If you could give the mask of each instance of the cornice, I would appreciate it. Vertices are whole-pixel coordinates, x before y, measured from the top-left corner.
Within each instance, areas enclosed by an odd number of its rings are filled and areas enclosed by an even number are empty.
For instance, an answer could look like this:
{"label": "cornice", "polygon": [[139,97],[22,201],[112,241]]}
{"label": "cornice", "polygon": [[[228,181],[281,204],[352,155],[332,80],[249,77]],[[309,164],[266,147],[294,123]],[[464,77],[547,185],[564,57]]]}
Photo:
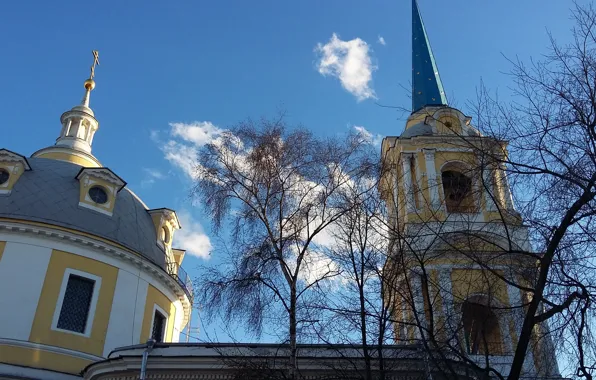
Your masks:
{"label": "cornice", "polygon": [[172,291],[181,302],[184,312],[183,326],[189,321],[191,312],[191,303],[183,289],[177,281],[166,272],[166,270],[151,262],[147,259],[137,254],[131,253],[101,241],[85,236],[77,234],[75,231],[71,232],[56,229],[49,226],[30,225],[24,222],[11,222],[4,220],[0,220],[0,231],[40,236],[57,241],[67,241],[70,243],[88,248],[100,253],[106,254],[127,263],[134,265],[150,275],[164,286]]}
{"label": "cornice", "polygon": [[85,353],[60,347],[48,345],[26,341],[11,339],[4,338],[0,338],[0,346],[8,346],[24,348],[31,349],[39,351],[43,351],[65,355],[81,359],[90,361],[95,362],[103,360],[103,358],[98,356]]}
{"label": "cornice", "polygon": [[107,182],[116,186],[119,192],[127,183],[117,175],[110,169],[106,167],[100,167],[96,168],[82,168],[75,178],[79,180],[86,176],[93,177],[107,181]]}
{"label": "cornice", "polygon": [[0,149],[0,162],[2,162],[21,163],[24,167],[25,170],[31,170],[30,166],[26,158],[23,156],[9,150],[5,149]]}
{"label": "cornice", "polygon": [[102,165],[98,159],[92,155],[82,151],[76,150],[67,147],[56,145],[51,146],[40,149],[32,154],[31,157],[34,158],[40,157],[41,158],[46,158],[39,156],[45,153],[62,153],[71,155],[79,157],[83,159],[86,159],[91,161],[98,165],[98,167],[102,167]]}

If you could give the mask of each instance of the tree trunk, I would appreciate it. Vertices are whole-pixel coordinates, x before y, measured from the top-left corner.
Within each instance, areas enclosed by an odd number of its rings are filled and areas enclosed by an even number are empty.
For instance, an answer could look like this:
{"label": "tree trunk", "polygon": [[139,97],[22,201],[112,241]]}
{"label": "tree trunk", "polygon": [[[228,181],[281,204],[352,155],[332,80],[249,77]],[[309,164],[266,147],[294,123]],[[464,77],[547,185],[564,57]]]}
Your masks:
{"label": "tree trunk", "polygon": [[296,285],[294,282],[291,286],[289,321],[290,348],[290,379],[294,380],[297,379],[297,321],[296,316],[297,302],[297,298]]}
{"label": "tree trunk", "polygon": [[366,380],[372,380],[371,357],[368,349],[367,340],[367,335],[366,312],[366,303],[365,305],[366,296],[364,293],[363,283],[361,281],[359,284],[360,310],[361,334],[363,354],[364,358],[366,375]]}

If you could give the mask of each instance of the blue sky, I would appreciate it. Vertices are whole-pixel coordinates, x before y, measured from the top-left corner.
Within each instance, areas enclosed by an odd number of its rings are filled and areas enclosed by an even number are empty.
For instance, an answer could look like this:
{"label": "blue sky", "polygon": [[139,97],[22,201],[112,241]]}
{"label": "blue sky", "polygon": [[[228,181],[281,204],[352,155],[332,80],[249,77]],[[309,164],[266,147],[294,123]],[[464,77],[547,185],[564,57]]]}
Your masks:
{"label": "blue sky", "polygon": [[[375,136],[398,135],[404,128],[404,115],[393,109],[380,107],[376,104],[411,107],[407,94],[411,73],[410,58],[411,0],[235,1],[115,2],[36,2],[16,1],[3,3],[0,15],[0,42],[3,52],[0,62],[0,146],[27,155],[54,142],[60,130],[59,115],[79,102],[83,94],[83,81],[88,77],[92,49],[99,49],[101,66],[96,69],[97,86],[91,97],[91,105],[101,125],[93,144],[93,154],[127,181],[129,185],[151,208],[170,207],[182,213],[184,232],[177,235],[178,244],[198,255],[205,255],[210,235],[208,222],[187,198],[191,182],[184,168],[195,149],[225,127],[250,116],[273,115],[280,108],[286,109],[289,123],[300,123],[322,134],[342,133],[355,126],[364,127]],[[474,99],[479,81],[507,96],[510,79],[504,74],[510,66],[504,57],[538,58],[548,50],[547,27],[561,43],[569,40],[572,23],[568,17],[572,1],[554,0],[449,0],[418,0],[450,104],[467,111],[466,102]],[[205,260],[188,255],[184,265],[192,275],[199,275],[195,268]],[[336,57],[340,57],[339,64],[322,65]],[[347,53],[351,60],[341,61],[341,53]],[[332,74],[333,70],[344,75],[339,78]]]}

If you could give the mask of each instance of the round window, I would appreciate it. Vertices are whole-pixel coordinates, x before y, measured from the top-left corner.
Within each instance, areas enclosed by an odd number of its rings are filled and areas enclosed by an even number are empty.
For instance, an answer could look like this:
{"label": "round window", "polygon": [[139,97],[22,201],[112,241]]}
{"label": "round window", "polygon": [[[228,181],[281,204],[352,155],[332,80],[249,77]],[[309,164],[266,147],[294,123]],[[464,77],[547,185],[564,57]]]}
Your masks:
{"label": "round window", "polygon": [[104,189],[98,186],[93,186],[95,187],[90,188],[88,192],[88,193],[90,197],[95,203],[102,204],[106,203],[108,199],[108,195]]}
{"label": "round window", "polygon": [[8,182],[10,176],[8,172],[9,171],[3,170],[5,169],[0,169],[0,185],[4,184],[7,182]]}
{"label": "round window", "polygon": [[169,243],[170,239],[170,235],[169,231],[167,227],[162,227],[162,239],[165,243]]}

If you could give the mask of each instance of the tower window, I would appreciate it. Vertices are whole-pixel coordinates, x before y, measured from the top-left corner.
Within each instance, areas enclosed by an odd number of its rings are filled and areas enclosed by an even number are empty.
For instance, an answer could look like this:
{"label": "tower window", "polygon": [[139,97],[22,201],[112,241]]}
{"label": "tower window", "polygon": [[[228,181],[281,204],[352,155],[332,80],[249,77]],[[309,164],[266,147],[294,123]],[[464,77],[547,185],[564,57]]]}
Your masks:
{"label": "tower window", "polygon": [[462,318],[465,341],[466,349],[468,354],[474,355],[483,354],[498,355],[502,354],[502,342],[500,328],[498,318],[488,306],[474,302],[466,301],[462,307]]}
{"label": "tower window", "polygon": [[56,327],[60,329],[67,330],[83,334],[86,330],[95,282],[96,281],[76,275],[70,274],[64,295],[59,317]]}
{"label": "tower window", "polygon": [[98,186],[94,186],[90,188],[88,192],[89,196],[93,201],[94,202],[98,204],[104,204],[108,201],[108,196],[105,190],[102,188]]}
{"label": "tower window", "polygon": [[472,196],[472,182],[470,178],[460,172],[449,170],[442,172],[442,180],[446,206],[448,212],[472,212],[474,209],[474,202]]}
{"label": "tower window", "polygon": [[166,322],[166,318],[160,311],[156,310],[154,312],[154,316],[152,330],[151,338],[158,342],[163,342],[165,333]]}
{"label": "tower window", "polygon": [[9,172],[4,169],[0,169],[0,185],[2,185],[8,182],[10,176]]}
{"label": "tower window", "polygon": [[167,244],[168,243],[170,242],[170,233],[167,227],[162,227],[161,230],[161,237],[163,242]]}

